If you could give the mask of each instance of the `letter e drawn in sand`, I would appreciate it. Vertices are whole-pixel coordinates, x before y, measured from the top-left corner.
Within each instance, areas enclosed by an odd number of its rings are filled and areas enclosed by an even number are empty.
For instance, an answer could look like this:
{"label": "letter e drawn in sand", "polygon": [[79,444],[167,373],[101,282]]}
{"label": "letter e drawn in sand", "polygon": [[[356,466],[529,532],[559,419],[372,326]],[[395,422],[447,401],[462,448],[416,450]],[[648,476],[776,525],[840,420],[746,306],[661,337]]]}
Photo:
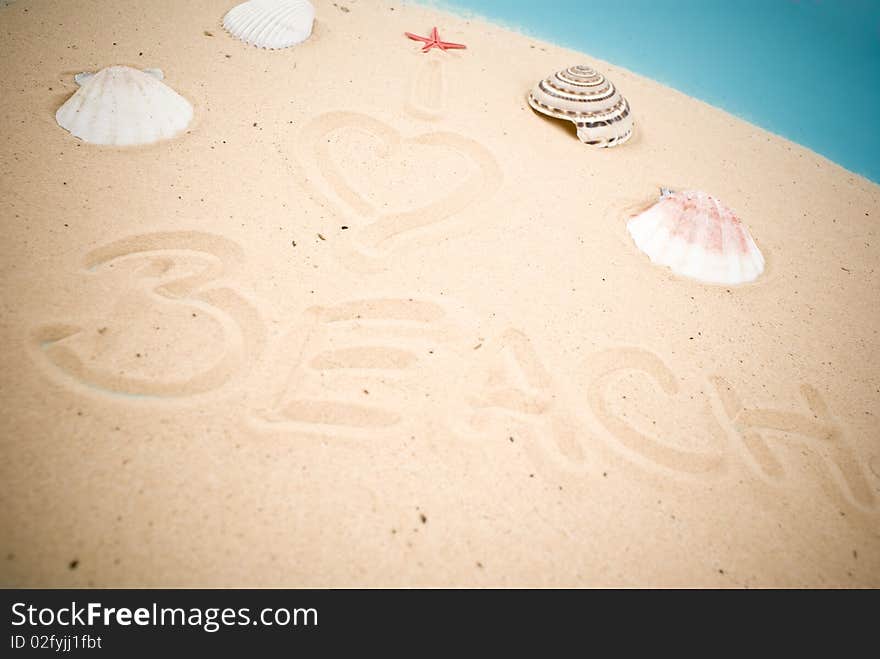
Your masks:
{"label": "letter e drawn in sand", "polygon": [[83,286],[83,298],[102,311],[74,322],[55,323],[38,327],[32,334],[32,346],[37,359],[51,374],[63,376],[63,381],[87,391],[138,398],[171,399],[202,394],[223,387],[258,357],[264,345],[265,331],[260,316],[252,304],[226,281],[244,257],[239,245],[223,237],[196,231],[174,231],[136,235],[116,241],[85,254],[84,267],[89,276],[97,279],[95,286]]}
{"label": "letter e drawn in sand", "polygon": [[[725,452],[725,434],[712,413],[711,401],[699,391],[690,397],[681,391],[679,380],[658,355],[644,349],[635,347],[622,347],[602,351],[589,357],[584,370],[587,375],[586,388],[590,410],[609,436],[610,443],[633,462],[658,468],[673,475],[704,479],[722,474],[726,467]],[[654,411],[654,416],[687,415],[675,419],[676,423],[660,431],[651,427],[658,422],[656,418],[652,422],[642,411]],[[702,446],[685,445],[680,441],[685,438],[701,440]],[[627,394],[617,395],[612,405],[611,387],[618,393],[627,390]],[[690,409],[690,399],[699,400],[697,409]],[[623,377],[640,378],[626,382],[624,388]],[[647,383],[640,375],[650,378],[649,388],[644,387]],[[631,388],[637,388],[639,394],[633,394]]]}
{"label": "letter e drawn in sand", "polygon": [[272,363],[280,365],[269,383],[270,399],[251,413],[250,424],[263,431],[278,431],[323,438],[360,440],[379,437],[392,431],[405,421],[424,422],[417,411],[426,399],[425,383],[431,379],[421,377],[427,361],[442,356],[443,345],[455,337],[455,328],[443,307],[429,300],[387,297],[355,300],[331,306],[310,308],[305,312],[303,323],[287,335]]}
{"label": "letter e drawn in sand", "polygon": [[353,112],[331,112],[317,117],[303,129],[296,151],[298,158],[294,164],[297,176],[317,202],[329,206],[353,228],[345,234],[352,243],[343,263],[357,271],[377,271],[392,267],[391,255],[435,245],[438,238],[466,231],[476,219],[470,211],[497,192],[503,179],[500,167],[488,149],[475,140],[452,132],[431,132],[404,138],[397,129],[373,117]]}
{"label": "letter e drawn in sand", "polygon": [[839,494],[852,506],[867,512],[877,512],[877,500],[858,459],[846,442],[843,430],[834,420],[827,405],[816,388],[806,384],[801,385],[800,393],[810,413],[758,408],[746,408],[728,381],[718,375],[710,378],[716,390],[725,413],[745,451],[749,467],[765,480],[777,485],[784,482],[789,461],[780,457],[777,441],[768,441],[768,435],[775,439],[780,436],[797,438],[803,447],[807,449],[822,474],[822,486],[830,495]]}

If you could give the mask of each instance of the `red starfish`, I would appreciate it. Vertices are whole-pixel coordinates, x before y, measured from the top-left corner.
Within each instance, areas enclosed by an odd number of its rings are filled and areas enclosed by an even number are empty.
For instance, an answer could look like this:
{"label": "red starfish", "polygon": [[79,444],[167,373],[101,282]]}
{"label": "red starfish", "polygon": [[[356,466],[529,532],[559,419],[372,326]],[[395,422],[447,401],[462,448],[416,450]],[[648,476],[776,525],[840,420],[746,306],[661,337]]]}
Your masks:
{"label": "red starfish", "polygon": [[437,47],[443,51],[454,49],[465,49],[467,45],[441,41],[436,27],[433,27],[429,37],[420,36],[406,31],[405,34],[409,39],[420,41],[425,44],[422,48],[422,52],[427,52],[432,48]]}

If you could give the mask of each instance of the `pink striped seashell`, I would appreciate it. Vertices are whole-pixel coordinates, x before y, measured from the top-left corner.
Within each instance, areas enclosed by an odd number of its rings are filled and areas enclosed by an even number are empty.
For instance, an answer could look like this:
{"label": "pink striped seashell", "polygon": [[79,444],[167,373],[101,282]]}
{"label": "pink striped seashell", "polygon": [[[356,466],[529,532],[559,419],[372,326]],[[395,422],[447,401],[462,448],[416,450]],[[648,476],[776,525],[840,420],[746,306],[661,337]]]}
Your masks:
{"label": "pink striped seashell", "polygon": [[764,270],[764,258],[746,227],[733,211],[712,196],[700,191],[671,192],[665,189],[659,201],[629,221],[627,225],[628,230],[638,248],[649,256],[652,262],[669,267],[677,273],[706,283],[732,285],[754,281]]}

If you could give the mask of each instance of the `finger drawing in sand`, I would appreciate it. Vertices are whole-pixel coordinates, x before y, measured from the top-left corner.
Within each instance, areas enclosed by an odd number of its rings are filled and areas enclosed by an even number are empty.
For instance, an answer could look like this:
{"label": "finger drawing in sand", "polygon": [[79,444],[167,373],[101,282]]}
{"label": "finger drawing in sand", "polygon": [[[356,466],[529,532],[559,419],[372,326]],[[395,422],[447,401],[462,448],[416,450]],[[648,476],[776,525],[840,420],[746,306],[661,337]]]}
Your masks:
{"label": "finger drawing in sand", "polygon": [[413,77],[410,84],[410,91],[406,107],[407,112],[417,119],[428,120],[438,120],[446,114],[446,80],[444,68],[445,64],[440,60],[432,58],[418,62],[416,73]]}
{"label": "finger drawing in sand", "polygon": [[[615,3],[458,0],[443,8],[431,0],[0,0],[0,82],[5,130],[0,141],[0,403],[0,583],[16,588],[162,587],[880,587],[880,228],[880,86],[880,3],[761,2]],[[845,92],[844,104],[804,83],[807,74]]]}
{"label": "finger drawing in sand", "polygon": [[440,409],[447,397],[456,394],[433,389],[429,375],[432,369],[444,369],[449,375],[458,357],[461,327],[443,306],[429,300],[387,297],[353,300],[329,307],[315,307],[306,311],[302,323],[286,336],[272,362],[278,366],[269,390],[274,391],[272,401],[252,414],[252,423],[262,430],[282,431],[299,435],[347,439],[381,439],[401,424],[424,423]]}
{"label": "finger drawing in sand", "polygon": [[876,510],[877,498],[860,461],[848,444],[842,427],[832,418],[829,408],[818,391],[814,387],[805,384],[800,387],[800,393],[808,411],[794,412],[775,409],[749,408],[744,405],[730,383],[721,376],[713,376],[712,380],[727,416],[746,451],[748,464],[760,475],[771,482],[784,485],[786,478],[799,468],[788,447],[791,437],[797,441],[792,446],[805,447],[818,465],[825,486],[833,491],[840,491],[852,505],[868,510]]}
{"label": "finger drawing in sand", "polygon": [[394,127],[370,116],[351,112],[332,112],[316,118],[303,130],[297,152],[301,157],[299,172],[313,194],[350,219],[352,251],[343,258],[347,265],[368,270],[390,268],[390,257],[395,253],[420,247],[426,249],[436,244],[436,234],[428,231],[435,228],[443,237],[467,229],[466,222],[477,221],[474,215],[481,204],[491,199],[502,184],[502,173],[493,155],[478,142],[462,135],[443,131],[423,133],[406,138]]}
{"label": "finger drawing in sand", "polygon": [[[583,369],[583,376],[586,380],[582,386],[589,409],[615,445],[635,462],[652,466],[680,476],[713,477],[726,469],[726,440],[723,430],[714,418],[709,398],[701,390],[690,396],[681,391],[681,381],[658,355],[642,348],[622,347],[605,350],[589,356]],[[643,395],[642,403],[647,410],[656,410],[657,406],[643,404],[655,396],[667,401],[662,407],[679,415],[672,427],[679,431],[670,431],[670,425],[666,423],[667,433],[657,433],[657,420],[640,413],[640,399]]]}
{"label": "finger drawing in sand", "polygon": [[484,434],[490,430],[495,419],[514,421],[520,440],[536,469],[548,473],[559,469],[560,464],[564,470],[583,470],[591,466],[587,454],[590,438],[573,418],[564,402],[564,397],[540,359],[529,338],[521,331],[510,328],[499,337],[486,343],[474,365],[475,373],[469,380],[478,387],[469,395],[470,414],[463,434],[478,432]]}
{"label": "finger drawing in sand", "polygon": [[179,398],[208,392],[224,386],[258,357],[264,342],[264,329],[255,308],[227,280],[243,259],[240,246],[222,237],[206,233],[181,231],[136,235],[88,252],[84,260],[87,275],[99,281],[82,286],[100,312],[75,323],[63,322],[42,326],[33,331],[33,340],[37,358],[76,387],[87,391],[147,398]]}

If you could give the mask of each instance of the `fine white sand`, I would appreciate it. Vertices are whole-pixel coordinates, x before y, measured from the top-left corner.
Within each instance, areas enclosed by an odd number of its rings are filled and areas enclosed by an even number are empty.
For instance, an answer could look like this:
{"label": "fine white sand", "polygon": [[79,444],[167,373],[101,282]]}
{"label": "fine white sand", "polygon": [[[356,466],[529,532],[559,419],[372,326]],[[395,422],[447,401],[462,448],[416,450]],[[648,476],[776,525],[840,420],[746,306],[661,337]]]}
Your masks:
{"label": "fine white sand", "polygon": [[[318,1],[314,37],[294,49],[266,53],[233,40],[219,26],[232,1],[19,0],[0,11],[2,141],[0,280],[0,402],[0,581],[3,585],[558,586],[606,585],[791,586],[880,586],[880,271],[880,187],[790,142],[624,69],[479,22],[385,0]],[[630,209],[655,196],[659,185],[706,190],[739,212],[768,261],[757,283],[731,288],[702,285],[655,266],[633,246],[624,226]],[[101,148],[79,142],[55,124],[54,112],[75,89],[73,74],[115,64],[162,68],[168,84],[194,103],[196,116],[185,136],[142,149]],[[632,102],[637,136],[619,149],[592,151],[576,140],[573,126],[539,117],[525,103],[530,86],[550,72],[581,61],[605,72]],[[468,44],[468,50],[423,54],[402,32],[425,34],[436,24],[443,39]]]}

